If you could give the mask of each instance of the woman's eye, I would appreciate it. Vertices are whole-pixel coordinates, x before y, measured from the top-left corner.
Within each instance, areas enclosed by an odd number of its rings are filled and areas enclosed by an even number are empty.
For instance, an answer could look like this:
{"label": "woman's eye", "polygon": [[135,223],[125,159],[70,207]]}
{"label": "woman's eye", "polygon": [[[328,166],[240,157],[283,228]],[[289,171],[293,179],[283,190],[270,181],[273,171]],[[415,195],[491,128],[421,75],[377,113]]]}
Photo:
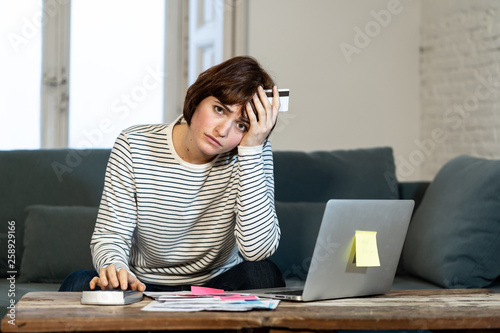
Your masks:
{"label": "woman's eye", "polygon": [[218,113],[223,113],[224,109],[223,108],[219,106],[215,106],[215,111]]}
{"label": "woman's eye", "polygon": [[241,131],[247,131],[247,128],[246,124],[242,123],[238,123],[240,124],[237,124],[237,128]]}

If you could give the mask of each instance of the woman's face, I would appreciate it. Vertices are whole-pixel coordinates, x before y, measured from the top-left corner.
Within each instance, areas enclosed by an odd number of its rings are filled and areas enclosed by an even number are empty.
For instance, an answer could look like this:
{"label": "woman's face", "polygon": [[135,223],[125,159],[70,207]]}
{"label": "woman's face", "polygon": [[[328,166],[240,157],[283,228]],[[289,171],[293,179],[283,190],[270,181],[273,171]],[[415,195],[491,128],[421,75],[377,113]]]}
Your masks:
{"label": "woman's face", "polygon": [[195,141],[194,143],[201,153],[209,160],[215,155],[230,151],[239,145],[242,139],[247,132],[250,125],[247,117],[243,117],[242,112],[246,112],[241,105],[224,105],[216,98],[211,96],[204,99],[197,107],[191,119],[190,127]]}

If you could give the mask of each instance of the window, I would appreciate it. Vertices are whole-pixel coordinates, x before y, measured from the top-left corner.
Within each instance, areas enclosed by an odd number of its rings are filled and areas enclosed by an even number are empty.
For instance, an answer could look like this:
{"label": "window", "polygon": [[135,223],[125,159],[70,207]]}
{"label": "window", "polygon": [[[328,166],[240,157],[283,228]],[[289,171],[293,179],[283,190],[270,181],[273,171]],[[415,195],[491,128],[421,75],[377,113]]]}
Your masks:
{"label": "window", "polygon": [[70,55],[69,146],[73,148],[90,148],[111,147],[120,131],[132,125],[147,123],[159,123],[163,121],[164,44],[165,18],[165,1],[113,0],[79,0],[72,2],[71,15]]}
{"label": "window", "polygon": [[40,93],[41,71],[41,48],[42,0],[25,0],[21,1],[0,1],[0,36],[4,37],[0,40],[0,74],[0,126],[0,149],[36,149],[40,147]]}

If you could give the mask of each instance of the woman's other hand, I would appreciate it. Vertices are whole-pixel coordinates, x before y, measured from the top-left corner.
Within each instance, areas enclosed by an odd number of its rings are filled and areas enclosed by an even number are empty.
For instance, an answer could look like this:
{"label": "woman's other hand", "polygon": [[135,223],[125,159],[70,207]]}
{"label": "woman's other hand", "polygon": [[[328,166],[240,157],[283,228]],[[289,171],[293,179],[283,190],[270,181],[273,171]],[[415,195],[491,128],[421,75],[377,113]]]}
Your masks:
{"label": "woman's other hand", "polygon": [[139,280],[132,274],[123,268],[117,271],[114,265],[110,265],[106,268],[102,268],[99,273],[99,277],[95,277],[91,280],[89,285],[91,289],[95,289],[97,285],[103,290],[111,290],[116,289],[127,290],[127,289],[140,291],[141,292],[145,291],[146,287],[144,283]]}

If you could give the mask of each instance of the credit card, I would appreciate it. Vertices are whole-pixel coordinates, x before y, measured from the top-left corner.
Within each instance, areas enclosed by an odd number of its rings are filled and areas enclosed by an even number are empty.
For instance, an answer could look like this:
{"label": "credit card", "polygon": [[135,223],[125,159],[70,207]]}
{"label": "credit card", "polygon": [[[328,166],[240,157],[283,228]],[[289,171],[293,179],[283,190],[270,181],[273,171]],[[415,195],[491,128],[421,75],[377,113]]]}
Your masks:
{"label": "credit card", "polygon": [[[278,89],[279,96],[280,100],[280,107],[279,112],[284,112],[288,111],[289,105],[289,89]],[[272,104],[273,94],[272,90],[265,90],[267,96],[270,103]]]}

